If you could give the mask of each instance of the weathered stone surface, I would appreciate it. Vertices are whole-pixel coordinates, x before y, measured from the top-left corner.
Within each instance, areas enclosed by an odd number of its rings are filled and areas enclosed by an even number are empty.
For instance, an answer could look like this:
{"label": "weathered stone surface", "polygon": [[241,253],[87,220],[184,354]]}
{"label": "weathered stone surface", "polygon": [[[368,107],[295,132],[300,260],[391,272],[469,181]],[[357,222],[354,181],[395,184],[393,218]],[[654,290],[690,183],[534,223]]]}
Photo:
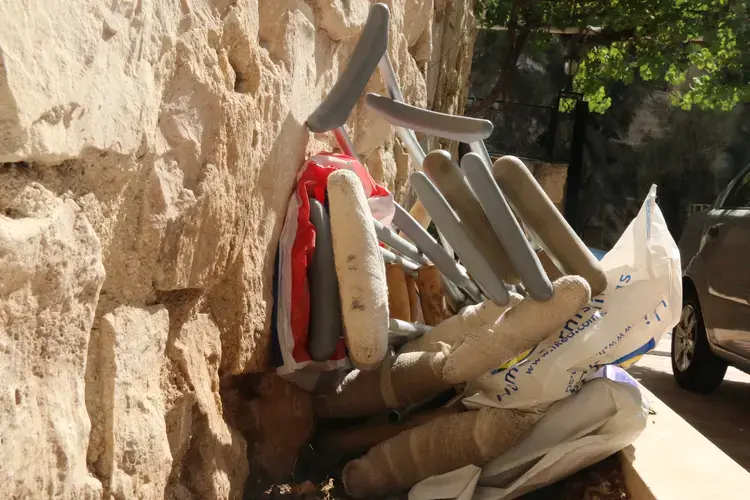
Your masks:
{"label": "weathered stone surface", "polygon": [[[345,68],[372,1],[366,0],[202,0],[159,2],[85,0],[61,2],[0,2],[0,162],[16,162],[0,166],[0,302],[2,374],[8,382],[0,408],[0,461],[13,472],[11,481],[0,480],[0,497],[48,490],[62,497],[81,498],[107,491],[120,497],[227,498],[239,495],[248,470],[244,438],[227,424],[219,393],[220,381],[269,370],[271,283],[277,240],[297,170],[307,154],[334,148],[331,136],[310,134],[303,123]],[[463,97],[474,34],[470,0],[389,0],[392,16],[389,53],[407,102],[454,113]],[[283,472],[303,440],[310,415],[305,395],[275,388],[272,395],[253,402],[263,422],[280,422],[279,428],[259,423],[249,436],[253,458],[281,449],[285,458],[268,468]],[[407,178],[414,165],[388,125],[367,110],[360,99],[348,121],[351,137],[377,179],[388,184],[400,200],[408,197]],[[376,72],[365,90],[386,92]]]}
{"label": "weathered stone surface", "polygon": [[86,462],[90,423],[85,404],[84,374],[90,329],[99,292],[104,276],[99,240],[80,208],[71,199],[61,199],[37,183],[25,183],[21,179],[5,175],[0,183],[0,378],[3,382],[0,400],[0,495],[4,498],[32,498],[41,495],[60,498],[100,498],[101,484],[88,473]]}
{"label": "weathered stone surface", "polygon": [[184,498],[189,491],[189,498],[210,499],[239,498],[248,473],[246,442],[238,431],[228,427],[224,419],[222,402],[219,393],[219,368],[221,360],[220,332],[214,322],[206,314],[198,314],[182,326],[170,341],[168,356],[174,363],[172,369],[179,373],[172,373],[165,381],[172,391],[185,391],[182,395],[173,402],[168,420],[170,437],[169,441],[175,461],[182,462],[182,468],[174,473],[181,481],[171,484],[170,493],[177,498]]}
{"label": "weathered stone surface", "polygon": [[123,306],[103,317],[93,331],[87,364],[87,407],[92,420],[91,438],[88,451],[89,464],[103,483],[105,495],[123,499],[136,498],[157,498],[162,495],[171,471],[172,460],[165,424],[165,405],[160,384],[169,325],[169,316],[165,307],[135,308]]}
{"label": "weathered stone surface", "polygon": [[534,176],[537,180],[542,188],[547,194],[558,210],[564,211],[565,192],[567,177],[567,165],[563,164],[551,164],[539,163],[533,164],[529,162]]}
{"label": "weathered stone surface", "polygon": [[302,446],[308,442],[313,430],[314,420],[311,395],[274,374],[251,375],[242,378],[222,393],[223,398],[232,409],[228,416],[231,423],[242,432],[248,442],[250,456],[265,479],[272,481],[282,481],[292,473],[298,455]]}

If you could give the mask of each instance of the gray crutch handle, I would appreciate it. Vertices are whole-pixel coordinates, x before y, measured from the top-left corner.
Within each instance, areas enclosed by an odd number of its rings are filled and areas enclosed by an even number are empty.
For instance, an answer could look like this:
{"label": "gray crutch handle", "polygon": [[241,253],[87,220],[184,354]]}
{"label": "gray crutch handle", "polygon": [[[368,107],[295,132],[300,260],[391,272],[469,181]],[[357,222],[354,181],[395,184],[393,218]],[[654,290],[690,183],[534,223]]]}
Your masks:
{"label": "gray crutch handle", "polygon": [[411,216],[404,208],[397,204],[393,220],[394,224],[406,234],[414,243],[436,266],[450,281],[460,286],[471,285],[470,279],[461,269],[455,261],[437,241],[415,220]]}
{"label": "gray crutch handle", "polygon": [[307,118],[307,126],[312,132],[322,133],[335,129],[344,125],[358,99],[386,51],[388,46],[389,24],[390,13],[388,7],[381,3],[375,3],[370,9],[367,20],[356,46],[344,70],[335,84],[326,97],[312,114]]}
{"label": "gray crutch handle", "polygon": [[316,230],[315,247],[308,273],[310,292],[310,317],[308,341],[308,350],[311,358],[316,361],[323,362],[328,360],[334,355],[339,339],[342,334],[342,319],[337,276],[335,267],[330,220],[325,208],[318,200],[310,198],[310,219]]}
{"label": "gray crutch handle", "polygon": [[510,261],[533,299],[541,301],[545,301],[551,298],[553,290],[552,285],[543,269],[538,257],[531,247],[512,211],[481,156],[475,153],[469,153],[462,158],[461,165],[463,171],[494,231],[503,246]]}
{"label": "gray crutch handle", "polygon": [[471,235],[461,223],[457,215],[437,188],[423,172],[415,172],[410,177],[411,183],[434,222],[453,244],[464,265],[492,301],[502,306],[509,302],[509,294],[503,282],[495,273],[483,255],[473,243]]}
{"label": "gray crutch handle", "polygon": [[396,344],[402,344],[408,341],[422,336],[433,328],[429,326],[422,324],[403,321],[393,318],[389,318],[389,342],[391,345]]}
{"label": "gray crutch handle", "polygon": [[366,105],[394,126],[401,127],[453,140],[469,143],[484,140],[492,134],[493,124],[488,120],[453,115],[427,110],[372,93],[368,93],[365,98]]}
{"label": "gray crutch handle", "polygon": [[425,173],[438,189],[460,219],[461,223],[472,237],[472,242],[487,261],[498,277],[509,283],[518,283],[520,279],[512,265],[500,240],[494,231],[489,220],[482,207],[466,180],[463,172],[447,151],[441,150],[435,150],[426,156],[423,166]]}
{"label": "gray crutch handle", "polygon": [[401,237],[389,228],[385,226],[377,220],[373,219],[374,224],[377,237],[381,242],[385,243],[402,254],[406,257],[419,264],[426,265],[431,264],[428,258],[415,246]]}
{"label": "gray crutch handle", "polygon": [[[381,58],[378,66],[387,90],[393,100],[402,102],[405,100],[401,91],[393,68],[387,53]],[[425,155],[425,153],[412,130],[401,127],[395,127],[396,132],[399,136],[407,149],[417,163],[417,168],[421,168]]]}

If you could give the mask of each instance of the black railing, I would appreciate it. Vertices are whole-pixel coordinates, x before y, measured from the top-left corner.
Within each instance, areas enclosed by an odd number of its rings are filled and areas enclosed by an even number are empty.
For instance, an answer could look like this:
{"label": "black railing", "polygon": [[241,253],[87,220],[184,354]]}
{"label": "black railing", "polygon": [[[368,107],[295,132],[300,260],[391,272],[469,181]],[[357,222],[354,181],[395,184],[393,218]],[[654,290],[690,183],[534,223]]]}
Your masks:
{"label": "black railing", "polygon": [[[574,230],[580,231],[578,217],[579,192],[583,174],[583,148],[588,117],[588,105],[581,94],[568,91],[561,91],[553,104],[549,105],[502,101],[497,101],[480,116],[493,122],[494,128],[492,135],[485,141],[489,153],[494,156],[509,154],[534,162],[557,163],[564,163],[568,165],[565,202],[565,214]],[[469,98],[469,107],[475,99]]]}
{"label": "black railing", "polygon": [[[508,154],[536,161],[554,163],[568,163],[570,159],[570,147],[572,131],[572,113],[560,113],[557,101],[548,105],[505,101],[497,101],[479,117],[493,121],[495,127],[492,136],[485,141],[489,152],[496,155]],[[469,106],[474,101],[470,97]]]}

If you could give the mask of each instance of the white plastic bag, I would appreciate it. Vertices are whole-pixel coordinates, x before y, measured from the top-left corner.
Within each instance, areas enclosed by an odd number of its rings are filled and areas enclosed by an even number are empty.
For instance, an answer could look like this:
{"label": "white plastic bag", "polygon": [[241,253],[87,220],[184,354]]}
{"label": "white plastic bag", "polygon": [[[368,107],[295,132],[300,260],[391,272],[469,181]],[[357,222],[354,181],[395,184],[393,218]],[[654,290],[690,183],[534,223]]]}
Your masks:
{"label": "white plastic bag", "polygon": [[636,383],[617,381],[629,376],[623,373],[612,373],[599,379],[587,382],[577,395],[554,403],[541,419],[518,445],[480,468],[470,465],[442,475],[430,477],[414,486],[409,493],[409,500],[455,499],[460,500],[508,500],[553,483],[601,460],[631,444],[647,425],[648,405]]}
{"label": "white plastic bag", "polygon": [[627,366],[655,347],[661,337],[677,323],[681,312],[682,300],[680,259],[678,248],[656,203],[656,186],[652,186],[638,214],[625,231],[615,246],[601,261],[608,278],[608,290],[595,298],[556,333],[541,343],[521,361],[503,370],[496,370],[474,381],[467,387],[465,403],[468,407],[532,408],[552,403],[578,391],[588,376],[604,365]]}

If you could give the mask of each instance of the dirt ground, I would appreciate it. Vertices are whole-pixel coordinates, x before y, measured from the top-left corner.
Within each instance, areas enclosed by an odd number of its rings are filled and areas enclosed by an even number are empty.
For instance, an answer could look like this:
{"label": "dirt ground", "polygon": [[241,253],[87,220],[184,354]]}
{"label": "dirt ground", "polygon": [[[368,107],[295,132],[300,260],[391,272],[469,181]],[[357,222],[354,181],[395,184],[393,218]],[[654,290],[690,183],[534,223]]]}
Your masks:
{"label": "dirt ground", "polygon": [[747,470],[750,471],[750,375],[730,367],[722,384],[716,392],[707,396],[692,394],[678,387],[672,375],[670,356],[670,346],[671,338],[668,333],[653,352],[644,357],[628,371],[660,399],[717,446]]}

